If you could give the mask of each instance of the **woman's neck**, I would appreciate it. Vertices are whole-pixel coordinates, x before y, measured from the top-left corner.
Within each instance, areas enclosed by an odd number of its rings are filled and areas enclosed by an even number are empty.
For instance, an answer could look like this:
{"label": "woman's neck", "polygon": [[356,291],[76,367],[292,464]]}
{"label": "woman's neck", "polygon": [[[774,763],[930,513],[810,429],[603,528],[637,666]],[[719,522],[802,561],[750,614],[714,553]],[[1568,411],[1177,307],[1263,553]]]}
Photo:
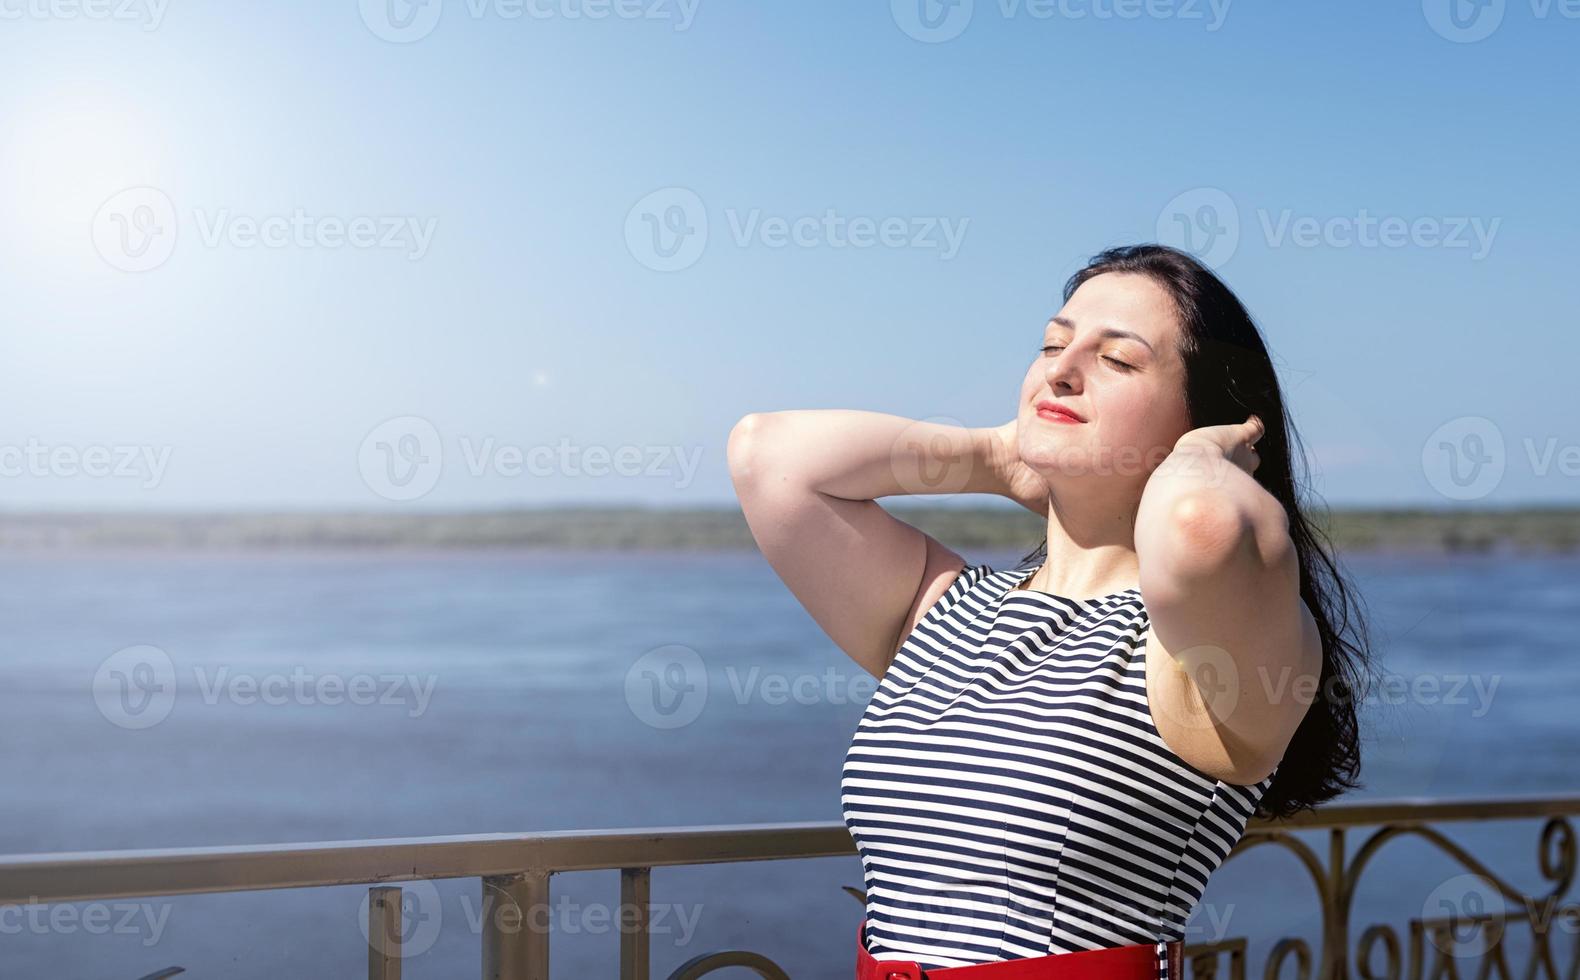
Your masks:
{"label": "woman's neck", "polygon": [[1093,494],[1089,485],[1080,496],[1051,494],[1047,525],[1047,559],[1025,587],[1056,594],[1080,596],[1106,594],[1132,587],[1139,578],[1139,566],[1134,541],[1135,519],[1138,502],[1122,492]]}

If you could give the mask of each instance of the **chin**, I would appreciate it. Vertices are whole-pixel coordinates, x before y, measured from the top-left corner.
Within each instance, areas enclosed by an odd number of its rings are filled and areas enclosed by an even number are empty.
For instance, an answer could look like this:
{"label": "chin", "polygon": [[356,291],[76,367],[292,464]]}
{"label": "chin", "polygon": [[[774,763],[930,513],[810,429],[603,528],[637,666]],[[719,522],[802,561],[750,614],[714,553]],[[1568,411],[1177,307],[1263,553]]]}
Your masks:
{"label": "chin", "polygon": [[1080,475],[1090,471],[1091,463],[1101,455],[1072,441],[1044,438],[1022,452],[1022,460],[1027,466],[1042,475]]}
{"label": "chin", "polygon": [[1060,445],[1055,442],[1046,442],[1031,449],[1022,457],[1025,464],[1047,480],[1144,475],[1148,468],[1140,452],[1134,447],[1120,447],[1077,445]]}

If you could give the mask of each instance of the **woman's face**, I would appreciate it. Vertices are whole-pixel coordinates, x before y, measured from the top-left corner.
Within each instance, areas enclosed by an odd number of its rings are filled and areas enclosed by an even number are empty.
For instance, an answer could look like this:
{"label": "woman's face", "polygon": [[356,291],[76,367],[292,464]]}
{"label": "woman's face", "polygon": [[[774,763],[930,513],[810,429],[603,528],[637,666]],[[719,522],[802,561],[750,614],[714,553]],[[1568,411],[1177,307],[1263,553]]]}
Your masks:
{"label": "woman's face", "polygon": [[[1167,455],[1178,438],[1190,429],[1185,398],[1185,370],[1179,350],[1180,327],[1171,296],[1148,276],[1128,273],[1102,273],[1083,283],[1046,327],[1041,351],[1025,374],[1018,413],[1017,440],[1022,462],[1049,481],[1068,476],[1120,476],[1142,482]],[[1069,410],[1085,421],[1072,422],[1038,410],[1045,401]]]}

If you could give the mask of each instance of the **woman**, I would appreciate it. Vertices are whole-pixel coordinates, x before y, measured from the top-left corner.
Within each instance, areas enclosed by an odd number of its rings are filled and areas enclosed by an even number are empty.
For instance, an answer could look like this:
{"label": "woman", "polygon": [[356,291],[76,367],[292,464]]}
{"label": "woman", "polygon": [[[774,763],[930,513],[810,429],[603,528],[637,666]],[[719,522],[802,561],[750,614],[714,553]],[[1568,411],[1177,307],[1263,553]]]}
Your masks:
{"label": "woman", "polygon": [[[880,681],[845,758],[842,805],[866,872],[867,906],[856,953],[864,976],[1177,978],[1186,918],[1252,815],[1286,816],[1358,786],[1359,754],[1354,696],[1366,666],[1364,628],[1344,580],[1296,501],[1290,434],[1276,377],[1262,338],[1244,307],[1214,274],[1180,250],[1145,244],[1105,251],[1070,279],[1019,389],[1014,420],[996,428],[965,429],[861,411],[796,411],[750,414],[731,431],[728,460],[743,511],[762,552],[791,591],[840,648]],[[1047,518],[1046,542],[1013,569],[970,564],[945,545],[883,511],[877,497],[946,491],[1003,494]],[[1021,972],[971,966],[1020,959]]]}

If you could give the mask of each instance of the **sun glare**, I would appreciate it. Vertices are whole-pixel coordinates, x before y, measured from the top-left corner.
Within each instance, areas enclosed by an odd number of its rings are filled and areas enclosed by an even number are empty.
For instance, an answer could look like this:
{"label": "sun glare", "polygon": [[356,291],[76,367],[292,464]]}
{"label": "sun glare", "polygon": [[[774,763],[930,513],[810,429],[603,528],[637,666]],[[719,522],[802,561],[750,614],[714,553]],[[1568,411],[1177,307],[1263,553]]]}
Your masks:
{"label": "sun glare", "polygon": [[144,115],[112,93],[100,90],[58,94],[37,102],[11,120],[0,167],[8,171],[0,189],[16,240],[27,240],[31,249],[44,252],[91,250],[89,226],[101,203],[125,188],[157,182],[159,175],[156,133]]}

